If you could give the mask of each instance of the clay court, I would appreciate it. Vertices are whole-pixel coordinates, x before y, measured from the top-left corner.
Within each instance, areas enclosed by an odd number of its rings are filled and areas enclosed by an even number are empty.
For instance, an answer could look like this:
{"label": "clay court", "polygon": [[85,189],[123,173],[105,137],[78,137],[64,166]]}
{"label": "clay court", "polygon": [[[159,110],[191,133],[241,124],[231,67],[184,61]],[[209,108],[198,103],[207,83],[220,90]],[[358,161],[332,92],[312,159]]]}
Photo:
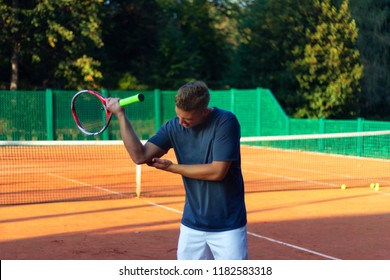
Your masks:
{"label": "clay court", "polygon": [[[136,169],[122,148],[100,148],[99,152],[109,153],[116,160],[92,160],[96,153],[93,147],[83,147],[72,153],[51,147],[39,147],[39,153],[21,161],[14,161],[18,153],[26,153],[26,148],[1,149],[0,259],[85,259],[100,260],[117,259],[152,260],[174,260],[184,199],[180,177],[142,166],[142,185],[140,198],[136,196]],[[390,160],[384,160],[288,151],[242,146],[242,165],[247,194],[249,258],[253,260],[316,260],[339,259],[385,260],[390,258]],[[380,188],[376,190],[370,187],[371,182],[379,182]],[[341,190],[341,184],[346,184],[347,189]],[[48,200],[36,203],[44,197]]]}

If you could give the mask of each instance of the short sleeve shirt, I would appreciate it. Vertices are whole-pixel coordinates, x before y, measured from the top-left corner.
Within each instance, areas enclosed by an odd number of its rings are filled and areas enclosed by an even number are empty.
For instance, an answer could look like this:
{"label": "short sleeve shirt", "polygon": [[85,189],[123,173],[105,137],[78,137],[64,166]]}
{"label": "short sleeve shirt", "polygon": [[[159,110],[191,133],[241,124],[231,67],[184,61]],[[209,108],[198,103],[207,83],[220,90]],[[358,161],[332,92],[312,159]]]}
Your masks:
{"label": "short sleeve shirt", "polygon": [[243,226],[247,223],[244,196],[244,184],[241,169],[240,142],[240,125],[234,114],[214,107],[212,111],[203,123],[191,128],[184,128],[177,117],[172,119],[162,126],[156,134],[148,140],[166,151],[173,148],[179,164],[206,164],[215,161],[230,161],[231,165],[224,179],[220,181],[208,181],[182,177],[186,193],[182,224],[194,229],[205,231],[223,231],[235,229]]}

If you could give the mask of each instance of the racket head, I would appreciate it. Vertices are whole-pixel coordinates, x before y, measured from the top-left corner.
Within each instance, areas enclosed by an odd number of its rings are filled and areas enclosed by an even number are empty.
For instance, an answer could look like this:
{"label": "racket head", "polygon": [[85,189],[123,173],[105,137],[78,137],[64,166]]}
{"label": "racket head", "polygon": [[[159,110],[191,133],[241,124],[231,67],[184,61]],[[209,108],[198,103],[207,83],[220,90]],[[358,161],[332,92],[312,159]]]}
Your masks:
{"label": "racket head", "polygon": [[84,133],[92,136],[97,135],[103,132],[108,126],[112,116],[112,113],[107,110],[106,103],[106,99],[98,93],[92,90],[81,90],[74,95],[71,102],[71,108],[73,117],[79,129]]}

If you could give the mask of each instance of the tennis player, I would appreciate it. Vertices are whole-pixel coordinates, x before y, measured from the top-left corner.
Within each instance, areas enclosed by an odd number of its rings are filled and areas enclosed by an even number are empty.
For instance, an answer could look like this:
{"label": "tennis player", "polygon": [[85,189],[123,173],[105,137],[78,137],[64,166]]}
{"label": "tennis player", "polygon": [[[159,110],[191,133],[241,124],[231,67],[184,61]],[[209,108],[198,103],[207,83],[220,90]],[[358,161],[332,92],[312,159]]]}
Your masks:
{"label": "tennis player", "polygon": [[[143,145],[137,136],[122,107],[118,105],[119,98],[108,98],[107,108],[119,119],[121,133],[124,144],[133,161],[137,164],[147,164],[161,170],[182,175],[186,196],[178,244],[177,259],[182,260],[202,260],[206,259],[229,260],[242,260],[248,258],[247,234],[246,226],[247,222],[244,198],[244,184],[241,170],[240,139],[240,125],[234,114],[216,107],[209,107],[210,94],[207,85],[202,82],[198,81],[185,84],[180,87],[176,96],[175,108],[177,116],[166,123]],[[161,158],[171,147],[175,151],[177,163]]]}

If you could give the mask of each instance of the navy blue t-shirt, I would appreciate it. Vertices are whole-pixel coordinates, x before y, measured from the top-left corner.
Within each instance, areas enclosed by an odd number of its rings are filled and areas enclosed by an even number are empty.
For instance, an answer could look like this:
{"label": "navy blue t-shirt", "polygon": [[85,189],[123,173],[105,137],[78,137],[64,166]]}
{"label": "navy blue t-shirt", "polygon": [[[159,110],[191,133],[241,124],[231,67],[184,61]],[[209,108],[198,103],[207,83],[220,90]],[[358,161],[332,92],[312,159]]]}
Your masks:
{"label": "navy blue t-shirt", "polygon": [[240,125],[234,114],[214,107],[204,123],[191,128],[185,128],[180,124],[177,116],[162,126],[157,133],[148,140],[166,151],[173,147],[179,164],[206,164],[215,161],[232,161],[231,165],[227,174],[222,181],[210,181],[187,178],[182,176],[186,192],[186,198],[182,220],[182,224],[194,229],[205,231],[223,231],[235,229],[246,225],[246,211],[244,199],[244,184],[241,169],[240,146]]}

